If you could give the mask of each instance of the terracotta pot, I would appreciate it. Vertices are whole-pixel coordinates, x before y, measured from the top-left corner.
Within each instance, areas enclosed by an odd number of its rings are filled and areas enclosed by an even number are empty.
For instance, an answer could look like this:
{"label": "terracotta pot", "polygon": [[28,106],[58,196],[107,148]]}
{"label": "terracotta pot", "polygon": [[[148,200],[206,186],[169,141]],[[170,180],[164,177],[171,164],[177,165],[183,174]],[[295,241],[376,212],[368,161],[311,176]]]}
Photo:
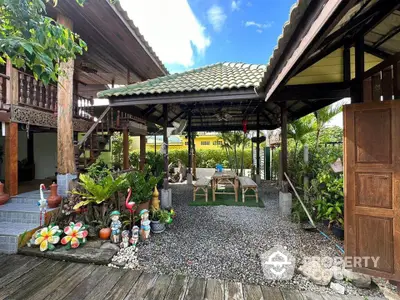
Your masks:
{"label": "terracotta pot", "polygon": [[111,232],[111,228],[102,228],[99,232],[99,238],[103,240],[108,240],[110,238]]}
{"label": "terracotta pot", "polygon": [[4,205],[9,199],[10,198],[9,195],[4,193],[4,185],[1,181],[0,184],[0,205]]}
{"label": "terracotta pot", "polygon": [[48,202],[48,207],[51,208],[55,208],[59,206],[61,202],[62,198],[61,196],[57,194],[57,189],[58,185],[53,182],[52,186],[51,184],[50,186],[51,194],[48,198],[47,200]]}
{"label": "terracotta pot", "polygon": [[139,214],[141,210],[145,209],[149,210],[150,206],[150,199],[149,201],[139,204],[138,205],[135,213],[138,215]]}

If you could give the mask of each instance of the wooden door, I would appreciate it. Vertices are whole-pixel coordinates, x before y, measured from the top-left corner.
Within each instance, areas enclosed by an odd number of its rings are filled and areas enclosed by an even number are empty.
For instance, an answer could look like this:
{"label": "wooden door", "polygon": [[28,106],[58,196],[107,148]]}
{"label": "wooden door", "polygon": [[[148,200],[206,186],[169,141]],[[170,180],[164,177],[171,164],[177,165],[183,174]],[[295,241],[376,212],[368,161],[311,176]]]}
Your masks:
{"label": "wooden door", "polygon": [[366,267],[352,269],[356,271],[372,275],[400,281],[400,144],[400,101],[383,101],[385,102],[365,103],[348,105],[344,107],[344,128],[345,194],[345,246],[346,256],[368,256],[381,257],[375,267],[371,259]]}

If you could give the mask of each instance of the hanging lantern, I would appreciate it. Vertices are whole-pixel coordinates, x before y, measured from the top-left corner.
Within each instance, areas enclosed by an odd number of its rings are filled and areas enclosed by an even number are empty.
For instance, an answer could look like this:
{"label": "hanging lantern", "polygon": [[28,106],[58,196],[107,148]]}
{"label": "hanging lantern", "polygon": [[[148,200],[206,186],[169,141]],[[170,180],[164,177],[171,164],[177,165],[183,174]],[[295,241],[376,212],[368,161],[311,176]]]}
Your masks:
{"label": "hanging lantern", "polygon": [[242,122],[243,130],[244,133],[246,134],[247,133],[247,129],[248,121],[244,119]]}

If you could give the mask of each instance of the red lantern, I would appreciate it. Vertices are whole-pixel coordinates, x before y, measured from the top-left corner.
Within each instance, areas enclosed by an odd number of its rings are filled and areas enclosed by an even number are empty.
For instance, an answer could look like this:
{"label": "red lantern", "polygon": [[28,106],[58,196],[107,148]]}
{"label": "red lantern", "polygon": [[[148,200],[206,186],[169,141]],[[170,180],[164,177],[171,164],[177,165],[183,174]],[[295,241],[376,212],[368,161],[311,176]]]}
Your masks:
{"label": "red lantern", "polygon": [[246,135],[247,131],[247,127],[248,121],[247,120],[243,120],[242,123],[243,129],[243,131]]}

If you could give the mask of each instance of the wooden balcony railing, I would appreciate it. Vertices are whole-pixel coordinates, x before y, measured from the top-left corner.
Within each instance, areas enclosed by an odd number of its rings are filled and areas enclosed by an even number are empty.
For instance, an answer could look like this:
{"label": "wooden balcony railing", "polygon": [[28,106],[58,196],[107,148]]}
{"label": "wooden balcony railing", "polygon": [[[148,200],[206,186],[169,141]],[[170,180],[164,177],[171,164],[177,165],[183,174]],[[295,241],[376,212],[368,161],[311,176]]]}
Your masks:
{"label": "wooden balcony railing", "polygon": [[82,96],[75,94],[74,97],[74,104],[73,108],[74,112],[74,117],[77,117],[89,120],[94,120],[94,109],[93,107],[94,103],[93,99],[86,98]]}
{"label": "wooden balcony railing", "polygon": [[8,79],[6,75],[2,73],[0,73],[0,110],[5,108],[9,106],[7,104],[6,93],[6,83]]}

